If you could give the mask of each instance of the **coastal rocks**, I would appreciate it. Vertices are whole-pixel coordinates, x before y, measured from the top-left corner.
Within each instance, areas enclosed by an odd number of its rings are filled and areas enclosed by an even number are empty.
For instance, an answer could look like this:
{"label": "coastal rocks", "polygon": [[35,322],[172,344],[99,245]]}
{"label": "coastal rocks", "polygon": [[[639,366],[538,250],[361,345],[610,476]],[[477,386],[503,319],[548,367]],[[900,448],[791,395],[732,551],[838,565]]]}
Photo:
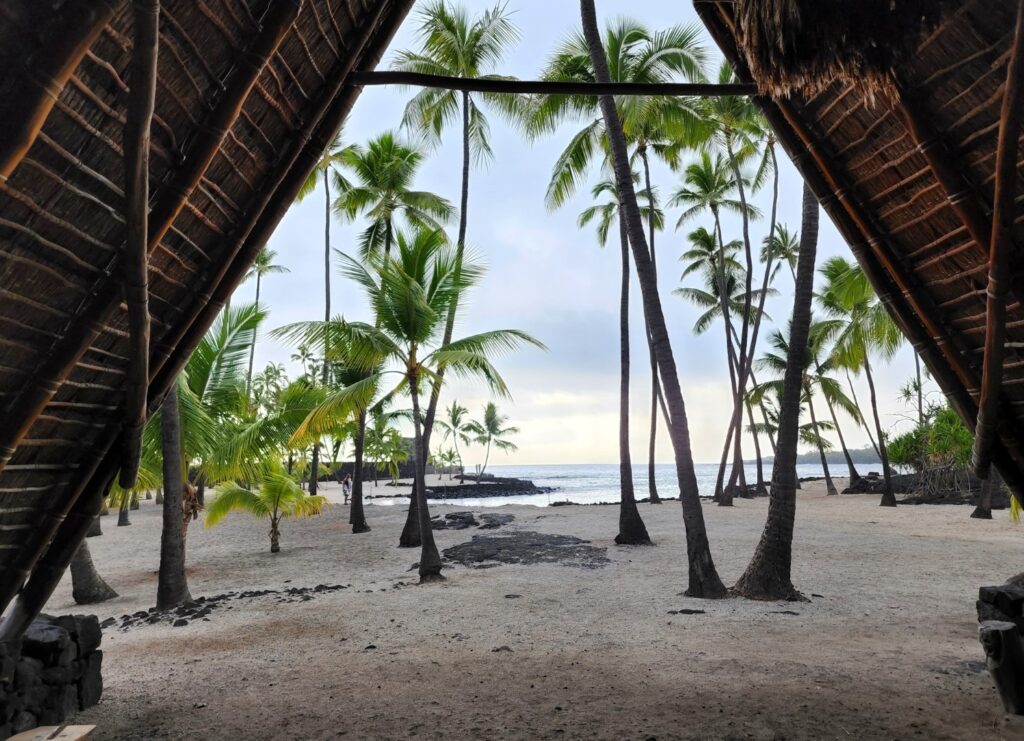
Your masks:
{"label": "coastal rocks", "polygon": [[489,513],[480,515],[478,521],[472,512],[447,513],[444,517],[436,516],[431,520],[432,530],[461,530],[476,527],[480,529],[497,529],[514,521],[514,515],[508,514],[493,514]]}
{"label": "coastal rocks", "polygon": [[58,725],[75,713],[99,702],[103,689],[102,672],[101,630],[96,616],[77,615],[57,617],[42,616],[30,626],[22,640],[15,643],[0,644],[0,739],[42,725]]}
{"label": "coastal rocks", "polygon": [[543,494],[555,491],[553,487],[538,487],[531,481],[523,479],[494,477],[486,474],[481,479],[461,477],[459,486],[455,487],[435,486],[427,488],[428,495],[431,499],[504,497]]}
{"label": "coastal rocks", "polygon": [[546,534],[528,531],[491,535],[474,535],[471,541],[454,546],[443,551],[444,560],[473,568],[492,568],[501,564],[514,564],[527,565],[553,563],[582,568],[602,568],[610,562],[606,555],[607,548],[590,545],[588,541],[572,536]]}
{"label": "coastal rocks", "polygon": [[119,619],[109,618],[102,623],[102,627],[114,626],[123,631],[144,625],[161,623],[176,627],[186,627],[192,622],[201,620],[208,622],[211,614],[221,609],[232,609],[231,601],[259,599],[269,597],[282,604],[311,601],[317,596],[346,589],[352,585],[335,585],[319,584],[314,587],[291,587],[281,590],[272,589],[229,592],[209,597],[200,597],[173,608],[161,611],[154,608],[129,615],[124,615]]}

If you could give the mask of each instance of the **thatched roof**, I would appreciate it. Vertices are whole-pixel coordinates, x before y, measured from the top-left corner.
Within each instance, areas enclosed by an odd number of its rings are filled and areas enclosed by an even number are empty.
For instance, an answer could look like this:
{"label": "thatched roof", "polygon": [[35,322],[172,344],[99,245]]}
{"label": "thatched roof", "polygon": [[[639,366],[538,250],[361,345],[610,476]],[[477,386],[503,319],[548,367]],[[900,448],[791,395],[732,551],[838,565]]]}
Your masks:
{"label": "thatched roof", "polygon": [[[807,62],[792,54],[781,72],[764,71],[758,83],[770,91],[782,84],[791,96],[757,99],[778,137],[853,250],[881,297],[966,423],[973,428],[978,411],[986,332],[986,289],[1000,111],[1017,14],[1018,0],[963,0],[941,18],[919,12],[927,3],[906,3],[914,8],[905,36],[911,48],[874,60],[875,71],[893,81],[894,99],[875,100],[873,82],[843,71],[865,55],[830,40],[826,60]],[[1017,207],[1009,260],[1010,276],[1006,323],[1006,349],[994,460],[1009,485],[1024,493],[1024,272],[1024,187],[1018,150]],[[833,8],[852,4],[844,2],[695,2],[699,14],[742,78],[751,81],[751,66],[763,68],[770,39],[740,38],[738,11],[749,29],[754,6],[792,6]],[[882,16],[876,16],[882,37],[893,36]],[[818,17],[823,32],[842,24]],[[856,4],[902,7],[902,0]],[[895,61],[895,69],[884,70],[886,60]]]}
{"label": "thatched roof", "polygon": [[[0,128],[8,139],[0,144],[0,410],[0,466],[16,429],[28,425],[0,476],[0,595],[6,600],[82,494],[107,484],[118,464],[117,441],[122,429],[128,336],[117,258],[125,237],[122,151],[131,33],[129,3],[118,0],[0,1]],[[345,83],[351,71],[374,68],[412,0],[164,0],[161,16],[158,79],[150,167],[150,235],[165,233],[151,249],[149,267],[152,332],[149,400],[153,410],[271,232],[355,100],[358,90]]]}

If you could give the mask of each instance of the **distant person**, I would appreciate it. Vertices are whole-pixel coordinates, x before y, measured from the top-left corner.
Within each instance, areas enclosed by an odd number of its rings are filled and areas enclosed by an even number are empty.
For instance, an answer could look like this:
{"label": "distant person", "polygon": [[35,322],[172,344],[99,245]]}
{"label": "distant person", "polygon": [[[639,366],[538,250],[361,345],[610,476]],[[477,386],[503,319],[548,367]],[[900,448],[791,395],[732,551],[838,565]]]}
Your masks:
{"label": "distant person", "polygon": [[346,474],[342,482],[342,490],[344,498],[343,504],[345,505],[349,504],[349,500],[351,492],[352,480],[351,474]]}

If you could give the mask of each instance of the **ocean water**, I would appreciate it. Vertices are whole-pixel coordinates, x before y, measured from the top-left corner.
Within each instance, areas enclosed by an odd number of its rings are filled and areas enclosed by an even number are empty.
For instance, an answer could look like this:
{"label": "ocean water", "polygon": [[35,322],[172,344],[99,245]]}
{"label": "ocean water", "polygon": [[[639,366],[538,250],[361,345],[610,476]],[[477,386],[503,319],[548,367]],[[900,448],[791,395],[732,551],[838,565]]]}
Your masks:
{"label": "ocean water", "polygon": [[[444,500],[445,503],[471,507],[500,506],[506,504],[528,504],[538,506],[549,506],[552,502],[569,501],[584,504],[619,502],[619,472],[617,463],[594,465],[540,465],[528,466],[498,465],[490,466],[487,471],[499,477],[511,477],[530,480],[539,487],[553,487],[555,491],[538,495],[482,498],[452,498]],[[659,495],[666,497],[678,497],[678,487],[673,464],[656,464],[656,479]],[[718,464],[697,464],[695,468],[701,495],[713,496],[718,469]],[[634,486],[637,499],[648,497],[647,467],[634,464]],[[801,464],[797,467],[799,477],[823,476],[821,465]],[[748,464],[746,471],[748,483],[756,482],[756,467]],[[765,477],[770,479],[771,469],[769,464],[765,469]],[[834,470],[833,475],[845,475],[845,467],[842,471]],[[375,500],[380,505],[384,500]]]}

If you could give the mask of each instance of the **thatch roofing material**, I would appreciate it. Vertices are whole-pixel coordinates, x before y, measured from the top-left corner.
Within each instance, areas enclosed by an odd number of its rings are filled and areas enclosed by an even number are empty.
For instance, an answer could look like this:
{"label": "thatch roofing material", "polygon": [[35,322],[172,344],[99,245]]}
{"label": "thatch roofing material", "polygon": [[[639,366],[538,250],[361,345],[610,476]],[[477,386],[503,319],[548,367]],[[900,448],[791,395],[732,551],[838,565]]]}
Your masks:
{"label": "thatch roofing material", "polygon": [[[150,306],[152,325],[150,409],[156,408],[189,354],[272,231],[358,94],[345,83],[351,71],[375,66],[412,0],[166,0],[162,2],[157,97],[150,168],[151,204]],[[128,350],[127,319],[118,282],[112,279],[124,236],[121,141],[127,96],[126,70],[131,50],[126,3],[97,37],[58,98],[38,137],[0,193],[0,409],[35,387],[42,368],[60,383],[0,475],[0,605],[6,604],[51,536],[60,530],[54,545],[66,542],[72,520],[61,526],[81,493],[108,483],[119,460],[115,443],[121,431]],[[290,7],[299,13],[261,50],[271,19]],[[0,14],[0,29],[8,14],[33,6],[36,0],[8,0]],[[61,343],[77,347],[77,336],[90,338],[80,352],[61,355]],[[249,71],[254,70],[253,84],[232,86]],[[71,358],[71,371],[60,375],[60,360]],[[0,90],[9,70],[0,68]]]}
{"label": "thatch roofing material", "polygon": [[[794,161],[854,251],[878,292],[966,423],[973,427],[977,411],[984,352],[988,253],[1001,96],[1016,16],[1016,0],[965,0],[924,37],[895,73],[897,99],[883,104],[873,98],[871,88],[834,78],[820,83],[816,94],[757,100]],[[998,436],[993,458],[1007,482],[1018,492],[1024,492],[1024,266],[1024,192],[1019,175],[1024,165],[1018,153],[1017,211],[1010,254],[1010,277]],[[698,12],[743,79],[751,77],[738,43],[732,4],[698,2]],[[976,222],[986,220],[988,231]]]}

